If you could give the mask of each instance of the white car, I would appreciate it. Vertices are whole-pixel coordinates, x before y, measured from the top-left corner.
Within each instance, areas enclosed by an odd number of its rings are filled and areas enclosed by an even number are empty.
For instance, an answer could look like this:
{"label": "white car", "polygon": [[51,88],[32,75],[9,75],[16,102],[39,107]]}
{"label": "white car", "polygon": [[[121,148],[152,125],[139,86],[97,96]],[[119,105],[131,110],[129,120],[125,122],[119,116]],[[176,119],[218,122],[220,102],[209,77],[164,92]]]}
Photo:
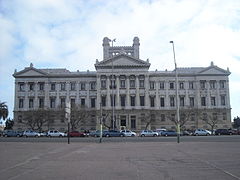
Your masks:
{"label": "white car", "polygon": [[150,130],[143,130],[140,135],[141,137],[150,136],[154,137],[158,136],[158,133],[154,131]]}
{"label": "white car", "polygon": [[47,136],[50,137],[62,137],[66,136],[66,134],[62,132],[60,132],[57,130],[50,130],[49,132],[48,130]]}
{"label": "white car", "polygon": [[194,133],[195,136],[202,135],[203,135],[207,136],[212,134],[211,131],[210,131],[203,129],[196,129]]}
{"label": "white car", "polygon": [[125,136],[130,137],[136,136],[136,133],[132,131],[128,130],[123,130],[120,132],[124,133]]}

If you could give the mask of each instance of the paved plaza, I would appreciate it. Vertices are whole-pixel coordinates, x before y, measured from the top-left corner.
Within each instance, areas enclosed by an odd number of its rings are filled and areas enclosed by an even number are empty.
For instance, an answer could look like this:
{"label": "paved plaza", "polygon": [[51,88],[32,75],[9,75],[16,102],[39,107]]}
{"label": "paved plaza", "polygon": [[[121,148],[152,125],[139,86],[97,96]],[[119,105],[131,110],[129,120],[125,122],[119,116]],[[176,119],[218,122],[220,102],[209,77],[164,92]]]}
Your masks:
{"label": "paved plaza", "polygon": [[116,180],[120,179],[141,180],[152,179],[157,180],[161,179],[172,180],[189,180],[205,180],[209,179],[214,180],[229,180],[240,179],[240,142],[235,139],[234,142],[228,141],[197,142],[191,141],[178,143],[174,142],[123,142],[104,142],[100,144],[96,142],[71,142],[71,144],[60,142],[53,143],[51,142],[0,142],[0,153],[1,161],[0,166],[1,180],[28,180],[32,179],[41,180],[54,179],[61,180],[65,179],[74,180]]}

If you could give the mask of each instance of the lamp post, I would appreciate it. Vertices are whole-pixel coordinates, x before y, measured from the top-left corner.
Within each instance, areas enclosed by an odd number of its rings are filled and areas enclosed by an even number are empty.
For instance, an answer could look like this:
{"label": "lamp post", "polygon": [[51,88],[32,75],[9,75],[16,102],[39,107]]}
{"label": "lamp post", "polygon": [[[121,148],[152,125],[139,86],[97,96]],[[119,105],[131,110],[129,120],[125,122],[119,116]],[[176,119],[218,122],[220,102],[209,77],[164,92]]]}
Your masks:
{"label": "lamp post", "polygon": [[173,51],[174,59],[175,69],[175,73],[176,89],[176,105],[177,109],[176,107],[177,117],[177,141],[179,144],[180,140],[180,122],[179,107],[179,99],[178,84],[178,78],[177,65],[176,61],[175,54],[174,42],[172,41],[169,42],[172,43]]}
{"label": "lamp post", "polygon": [[70,101],[67,101],[65,109],[65,117],[67,118],[68,122],[68,136],[67,134],[68,140],[68,144],[70,144],[70,133],[69,135],[70,129],[70,120],[71,106]]}
{"label": "lamp post", "polygon": [[[115,101],[114,96],[114,82],[113,84],[114,80],[113,63],[113,59],[112,62],[112,76],[111,81],[112,95],[112,116],[113,126],[113,130],[115,130],[115,119],[114,104],[114,99]],[[112,49],[113,47],[113,42],[117,42],[116,41],[115,37],[112,41],[111,39],[112,45]]]}
{"label": "lamp post", "polygon": [[103,142],[102,141],[102,104],[100,101],[100,136],[99,143]]}

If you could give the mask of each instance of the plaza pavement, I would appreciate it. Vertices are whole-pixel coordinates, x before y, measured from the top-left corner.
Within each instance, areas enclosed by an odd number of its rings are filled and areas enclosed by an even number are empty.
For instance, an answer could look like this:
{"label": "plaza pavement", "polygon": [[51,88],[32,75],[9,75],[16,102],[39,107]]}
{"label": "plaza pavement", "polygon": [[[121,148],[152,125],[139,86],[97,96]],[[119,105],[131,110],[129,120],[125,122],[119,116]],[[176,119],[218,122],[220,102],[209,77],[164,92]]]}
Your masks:
{"label": "plaza pavement", "polygon": [[63,143],[35,142],[0,142],[0,156],[1,160],[0,167],[0,180],[65,180],[124,180],[180,180],[231,180],[240,179],[240,142],[182,142],[178,144],[175,142],[106,142],[100,143],[74,142],[70,144]]}

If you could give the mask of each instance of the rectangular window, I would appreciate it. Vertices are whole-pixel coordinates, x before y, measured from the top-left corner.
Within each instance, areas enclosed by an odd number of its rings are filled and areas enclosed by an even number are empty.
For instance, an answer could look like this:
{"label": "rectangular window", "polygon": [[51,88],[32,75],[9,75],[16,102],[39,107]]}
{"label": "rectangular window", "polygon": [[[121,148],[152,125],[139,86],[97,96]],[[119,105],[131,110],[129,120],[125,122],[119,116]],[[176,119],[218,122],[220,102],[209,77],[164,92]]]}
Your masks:
{"label": "rectangular window", "polygon": [[139,86],[140,88],[144,88],[144,80],[139,80]]}
{"label": "rectangular window", "polygon": [[121,106],[124,107],[125,107],[126,96],[125,95],[121,95],[120,98],[121,102]]}
{"label": "rectangular window", "polygon": [[170,83],[169,86],[170,84],[170,89],[174,89],[174,82],[170,82]]}
{"label": "rectangular window", "polygon": [[211,106],[216,106],[216,98],[215,97],[211,97]]}
{"label": "rectangular window", "polygon": [[64,82],[60,84],[60,87],[61,91],[65,91],[66,89],[66,83]]}
{"label": "rectangular window", "polygon": [[155,82],[154,81],[150,81],[150,88],[151,90],[155,89]]}
{"label": "rectangular window", "polygon": [[162,80],[160,83],[160,89],[164,89],[164,82]]}
{"label": "rectangular window", "polygon": [[44,108],[44,98],[39,98],[39,108]]}
{"label": "rectangular window", "polygon": [[161,97],[160,100],[160,106],[163,107],[165,106],[165,102],[164,97]]}
{"label": "rectangular window", "polygon": [[96,82],[90,82],[90,89],[92,90],[96,90]]}
{"label": "rectangular window", "polygon": [[170,97],[170,106],[173,107],[175,106],[175,101],[174,97]]}
{"label": "rectangular window", "polygon": [[75,82],[71,82],[70,85],[70,87],[71,91],[75,91],[76,89],[76,83]]}
{"label": "rectangular window", "polygon": [[56,107],[56,103],[55,105],[56,101],[56,98],[50,98],[50,108],[55,108]]}
{"label": "rectangular window", "polygon": [[102,107],[105,107],[106,105],[106,96],[101,96],[101,101]]}
{"label": "rectangular window", "polygon": [[120,116],[120,126],[126,126],[126,116]]}
{"label": "rectangular window", "polygon": [[33,108],[34,106],[34,100],[35,99],[31,98],[29,100],[29,108]]}
{"label": "rectangular window", "polygon": [[194,97],[189,97],[190,105],[190,107],[194,107]]}
{"label": "rectangular window", "polygon": [[85,98],[81,98],[81,106],[85,106]]}
{"label": "rectangular window", "polygon": [[42,91],[44,90],[44,83],[42,82],[40,83],[39,84],[39,90]]}
{"label": "rectangular window", "polygon": [[60,106],[61,104],[61,108],[65,108],[65,102],[66,104],[65,98],[60,98],[60,104],[61,102]]}
{"label": "rectangular window", "polygon": [[130,88],[135,88],[135,80],[130,80]]}
{"label": "rectangular window", "polygon": [[150,97],[150,107],[155,107],[155,97],[151,96]]}
{"label": "rectangular window", "polygon": [[219,84],[220,82],[220,88],[223,89],[225,88],[226,81],[224,80],[220,80]]}
{"label": "rectangular window", "polygon": [[120,80],[120,87],[122,88],[126,88],[126,81],[124,80]]}
{"label": "rectangular window", "polygon": [[70,101],[71,107],[75,107],[75,99],[73,98],[72,97]]}
{"label": "rectangular window", "polygon": [[222,95],[220,96],[221,100],[221,105],[224,106],[226,105],[226,96],[224,95]]}
{"label": "rectangular window", "polygon": [[23,108],[24,106],[24,99],[19,99],[19,108]]}
{"label": "rectangular window", "polygon": [[111,96],[113,95],[110,96],[111,100],[111,106],[115,106],[116,104],[115,103],[116,99],[116,95]]}
{"label": "rectangular window", "polygon": [[106,89],[106,80],[101,80],[101,87],[102,89]]}
{"label": "rectangular window", "polygon": [[189,89],[194,89],[194,83],[195,82],[191,81],[189,83]]}
{"label": "rectangular window", "polygon": [[193,121],[195,121],[195,114],[191,114],[190,116],[190,120]]}
{"label": "rectangular window", "polygon": [[91,98],[91,108],[95,108],[95,98]]}
{"label": "rectangular window", "polygon": [[200,87],[201,89],[205,89],[206,87],[206,81],[205,80],[201,80],[200,83]]}
{"label": "rectangular window", "polygon": [[25,89],[25,84],[23,83],[19,83],[19,91],[24,91]]}
{"label": "rectangular window", "polygon": [[115,79],[112,79],[110,82],[110,89],[116,89],[116,83]]}
{"label": "rectangular window", "polygon": [[34,91],[34,83],[29,83],[29,89],[30,91]]}
{"label": "rectangular window", "polygon": [[206,97],[201,97],[201,106],[206,106]]}
{"label": "rectangular window", "polygon": [[165,114],[161,114],[160,117],[161,121],[165,121]]}
{"label": "rectangular window", "polygon": [[184,104],[184,99],[186,99],[182,96],[180,96],[180,106],[183,107],[185,103]]}
{"label": "rectangular window", "polygon": [[140,96],[140,106],[145,106],[145,96]]}
{"label": "rectangular window", "polygon": [[131,96],[130,98],[131,102],[130,101],[131,105],[131,106],[135,106],[135,96]]}
{"label": "rectangular window", "polygon": [[184,89],[184,82],[180,82],[179,84],[179,88],[182,89]]}
{"label": "rectangular window", "polygon": [[136,116],[130,116],[131,122],[131,129],[136,129]]}
{"label": "rectangular window", "polygon": [[56,89],[56,84],[55,83],[51,83],[51,91],[55,91]]}
{"label": "rectangular window", "polygon": [[80,85],[80,89],[83,90],[87,89],[86,88],[86,83],[82,82]]}
{"label": "rectangular window", "polygon": [[210,88],[212,89],[216,89],[216,81],[210,81]]}

